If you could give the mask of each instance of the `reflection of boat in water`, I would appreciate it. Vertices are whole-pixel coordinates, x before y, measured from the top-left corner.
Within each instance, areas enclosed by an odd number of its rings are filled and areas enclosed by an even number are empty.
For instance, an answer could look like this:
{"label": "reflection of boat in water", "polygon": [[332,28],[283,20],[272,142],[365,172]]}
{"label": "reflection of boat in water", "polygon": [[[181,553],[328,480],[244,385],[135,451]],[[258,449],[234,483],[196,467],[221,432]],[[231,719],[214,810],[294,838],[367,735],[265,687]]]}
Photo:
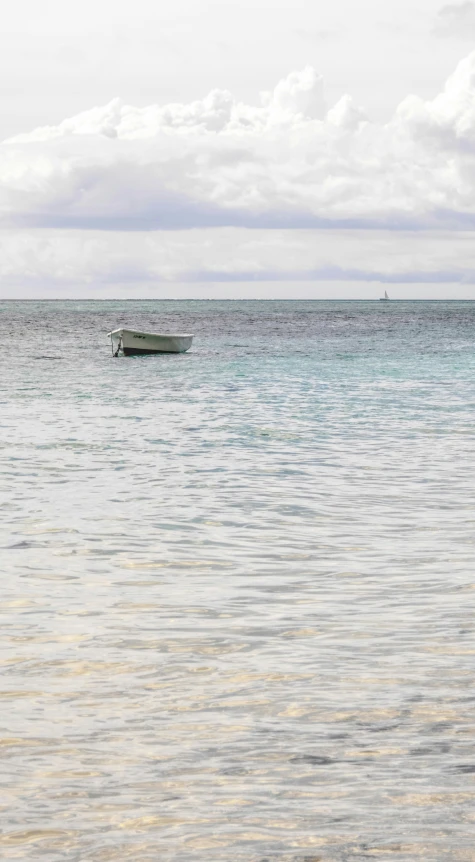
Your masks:
{"label": "reflection of boat in water", "polygon": [[157,353],[182,353],[187,351],[191,346],[193,335],[189,334],[159,334],[145,333],[121,328],[113,331],[109,335],[111,339],[113,352],[114,356],[118,356],[121,349],[125,355]]}
{"label": "reflection of boat in water", "polygon": [[380,301],[389,301],[390,299],[386,290],[385,293],[384,297],[380,297]]}

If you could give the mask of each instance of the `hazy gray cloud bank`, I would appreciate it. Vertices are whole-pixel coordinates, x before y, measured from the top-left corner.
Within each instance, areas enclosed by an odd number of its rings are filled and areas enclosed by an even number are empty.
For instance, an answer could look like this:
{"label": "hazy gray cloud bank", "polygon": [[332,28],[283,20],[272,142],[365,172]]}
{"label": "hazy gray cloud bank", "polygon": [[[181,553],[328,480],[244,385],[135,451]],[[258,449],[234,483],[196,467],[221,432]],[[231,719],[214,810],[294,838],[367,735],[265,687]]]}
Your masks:
{"label": "hazy gray cloud bank", "polygon": [[[100,290],[112,285],[199,283],[336,281],[434,284],[475,283],[475,246],[471,232],[402,232],[338,230],[269,230],[237,228],[218,228],[173,232],[132,232],[33,230],[10,230],[8,243],[0,244],[0,280],[2,284],[40,287],[55,284],[73,288],[95,286]],[[173,295],[173,289],[164,289],[162,293]]]}
{"label": "hazy gray cloud bank", "polygon": [[473,40],[475,33],[475,3],[470,0],[464,0],[464,2],[449,4],[442,6],[438,12],[434,29],[435,34],[442,37]]}
{"label": "hazy gray cloud bank", "polygon": [[420,229],[432,227],[475,228],[475,52],[461,62],[441,93],[432,102],[408,95],[387,125],[373,124],[348,95],[327,110],[321,77],[309,66],[279,82],[272,93],[262,94],[260,107],[238,103],[228,92],[216,90],[194,103],[134,108],[116,100],[67,120],[6,141],[0,146],[0,223],[5,226],[138,230],[177,229],[230,225],[254,228],[375,227]]}

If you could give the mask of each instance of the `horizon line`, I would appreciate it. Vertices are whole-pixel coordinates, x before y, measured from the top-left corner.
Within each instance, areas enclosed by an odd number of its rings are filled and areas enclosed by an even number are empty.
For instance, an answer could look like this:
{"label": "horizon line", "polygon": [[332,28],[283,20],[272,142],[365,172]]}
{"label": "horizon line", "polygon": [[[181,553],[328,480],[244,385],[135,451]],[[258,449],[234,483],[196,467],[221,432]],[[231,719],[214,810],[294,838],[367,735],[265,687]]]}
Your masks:
{"label": "horizon line", "polygon": [[[79,297],[21,297],[17,298],[11,297],[0,297],[0,303],[5,302],[127,302],[372,302],[379,303],[382,298],[351,298],[339,297],[326,298],[296,297],[292,298],[282,297],[207,297],[123,297]],[[389,303],[417,302],[421,303],[428,302],[475,303],[475,298],[444,298],[430,297],[428,298],[390,298]]]}

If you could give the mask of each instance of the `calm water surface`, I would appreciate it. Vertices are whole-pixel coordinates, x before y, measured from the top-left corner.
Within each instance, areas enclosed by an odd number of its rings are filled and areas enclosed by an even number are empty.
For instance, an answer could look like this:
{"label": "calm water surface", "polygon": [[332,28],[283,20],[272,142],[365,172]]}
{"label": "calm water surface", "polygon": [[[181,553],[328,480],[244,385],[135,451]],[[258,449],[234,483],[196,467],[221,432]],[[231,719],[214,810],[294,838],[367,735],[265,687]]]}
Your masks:
{"label": "calm water surface", "polygon": [[[0,302],[0,558],[1,562],[0,857],[57,862],[342,862],[356,860],[475,860],[475,303],[214,302]],[[112,358],[106,332],[122,324],[136,328],[194,331],[193,351],[183,356]]]}

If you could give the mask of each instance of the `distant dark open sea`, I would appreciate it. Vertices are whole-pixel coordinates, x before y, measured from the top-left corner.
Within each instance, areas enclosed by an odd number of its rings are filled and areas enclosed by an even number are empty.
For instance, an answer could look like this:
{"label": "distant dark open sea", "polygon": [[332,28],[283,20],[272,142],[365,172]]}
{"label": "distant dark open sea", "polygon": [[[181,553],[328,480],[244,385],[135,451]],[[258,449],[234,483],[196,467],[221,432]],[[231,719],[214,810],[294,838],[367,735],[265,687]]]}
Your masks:
{"label": "distant dark open sea", "polygon": [[[0,670],[0,858],[28,862],[349,862],[362,859],[439,862],[475,859],[475,302],[149,301],[0,302]],[[187,355],[112,358],[106,332],[121,325],[152,331],[194,331],[194,349]]]}

